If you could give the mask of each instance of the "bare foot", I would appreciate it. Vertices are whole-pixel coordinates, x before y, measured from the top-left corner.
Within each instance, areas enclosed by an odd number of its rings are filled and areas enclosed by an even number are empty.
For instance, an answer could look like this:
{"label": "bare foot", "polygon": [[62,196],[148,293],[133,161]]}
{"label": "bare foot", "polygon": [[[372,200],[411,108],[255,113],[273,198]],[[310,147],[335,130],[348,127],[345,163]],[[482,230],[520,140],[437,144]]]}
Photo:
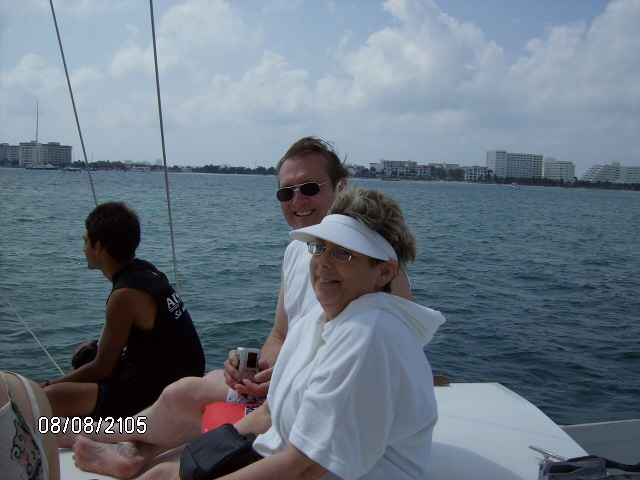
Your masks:
{"label": "bare foot", "polygon": [[107,444],[96,442],[85,437],[78,436],[73,447],[74,453],[74,460],[77,467],[84,471],[109,475],[123,479],[129,479],[136,475],[146,463],[146,459],[138,450],[136,444],[132,442],[112,444]]}
{"label": "bare foot", "polygon": [[64,433],[60,433],[56,435],[56,439],[58,448],[72,448],[75,442],[78,435],[71,432],[69,428]]}

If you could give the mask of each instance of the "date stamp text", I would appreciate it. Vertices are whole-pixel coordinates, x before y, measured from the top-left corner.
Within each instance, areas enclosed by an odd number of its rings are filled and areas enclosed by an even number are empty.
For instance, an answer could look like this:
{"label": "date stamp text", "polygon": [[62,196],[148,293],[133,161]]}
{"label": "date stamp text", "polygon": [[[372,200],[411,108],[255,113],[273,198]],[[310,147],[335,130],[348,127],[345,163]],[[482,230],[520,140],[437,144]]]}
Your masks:
{"label": "date stamp text", "polygon": [[38,429],[41,434],[51,433],[56,435],[79,434],[122,434],[143,434],[147,431],[146,416],[113,418],[111,417],[99,418],[95,420],[90,417],[50,417],[41,416],[38,421]]}

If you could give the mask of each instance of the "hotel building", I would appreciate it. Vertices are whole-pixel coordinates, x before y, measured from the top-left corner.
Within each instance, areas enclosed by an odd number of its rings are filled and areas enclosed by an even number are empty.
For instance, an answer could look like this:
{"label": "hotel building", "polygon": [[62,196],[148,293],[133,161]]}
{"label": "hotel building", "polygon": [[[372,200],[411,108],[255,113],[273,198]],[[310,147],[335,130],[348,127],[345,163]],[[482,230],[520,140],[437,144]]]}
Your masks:
{"label": "hotel building", "polygon": [[404,161],[382,160],[378,163],[370,163],[370,169],[380,172],[385,176],[392,177],[408,177],[417,178],[426,177],[431,174],[432,167],[427,165],[418,165],[418,163],[414,161]]}
{"label": "hotel building", "polygon": [[613,162],[609,165],[592,165],[580,180],[594,183],[599,182],[624,183],[640,183],[640,166],[621,166],[619,162]]}
{"label": "hotel building", "polygon": [[10,145],[6,143],[0,143],[0,162],[19,162],[19,145]]}
{"label": "hotel building", "polygon": [[494,177],[508,178],[542,178],[543,155],[535,154],[513,153],[500,150],[494,150],[486,152],[486,165],[488,169],[492,171]]}
{"label": "hotel building", "polygon": [[[50,142],[46,144],[42,144],[36,141],[22,142],[18,145],[18,156],[19,166],[27,167],[42,164],[50,164],[54,166],[69,166],[72,162],[72,147],[67,145],[61,145],[57,142]],[[13,148],[13,146],[8,147]]]}
{"label": "hotel building", "polygon": [[460,168],[464,169],[464,181],[473,181],[486,180],[489,174],[489,170],[487,167],[477,166],[464,166]]}
{"label": "hotel building", "polygon": [[565,182],[572,182],[575,178],[575,163],[568,161],[559,161],[552,157],[547,157],[544,161],[544,178],[552,180],[561,180]]}

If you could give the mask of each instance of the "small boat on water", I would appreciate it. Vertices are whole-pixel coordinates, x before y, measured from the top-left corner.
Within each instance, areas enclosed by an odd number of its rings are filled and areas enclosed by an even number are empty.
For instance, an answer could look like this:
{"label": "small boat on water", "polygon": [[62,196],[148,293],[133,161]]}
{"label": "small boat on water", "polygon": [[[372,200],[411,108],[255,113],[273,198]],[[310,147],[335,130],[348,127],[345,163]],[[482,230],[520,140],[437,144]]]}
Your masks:
{"label": "small boat on water", "polygon": [[25,169],[36,170],[58,170],[58,167],[55,166],[49,163],[46,164],[42,163],[30,163],[32,164],[26,164]]}
{"label": "small boat on water", "polygon": [[[531,446],[544,450],[565,458],[583,457],[589,454],[598,455],[621,463],[632,464],[640,462],[640,419],[627,421],[562,427],[556,424],[539,409],[519,395],[498,383],[453,383],[448,386],[434,388],[438,405],[438,422],[435,427],[427,478],[434,480],[448,479],[463,480],[510,480],[519,479],[530,480],[539,478],[540,465],[545,459],[545,455]],[[112,477],[79,471],[75,466],[71,449],[60,449],[61,479],[70,480],[108,479]],[[146,469],[162,461],[179,460],[180,449],[175,449],[154,460]]]}
{"label": "small boat on water", "polygon": [[149,166],[134,166],[129,169],[130,172],[149,172],[151,171]]}

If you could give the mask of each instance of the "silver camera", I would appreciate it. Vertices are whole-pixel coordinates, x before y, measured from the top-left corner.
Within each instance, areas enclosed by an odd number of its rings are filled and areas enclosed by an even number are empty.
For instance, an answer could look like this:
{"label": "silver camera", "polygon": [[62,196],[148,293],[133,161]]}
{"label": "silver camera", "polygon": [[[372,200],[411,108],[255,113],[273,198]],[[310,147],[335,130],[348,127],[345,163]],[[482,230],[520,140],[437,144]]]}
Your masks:
{"label": "silver camera", "polygon": [[251,348],[237,347],[236,352],[239,362],[238,370],[243,374],[243,377],[253,381],[255,376],[259,372],[258,361],[260,358],[260,349]]}

